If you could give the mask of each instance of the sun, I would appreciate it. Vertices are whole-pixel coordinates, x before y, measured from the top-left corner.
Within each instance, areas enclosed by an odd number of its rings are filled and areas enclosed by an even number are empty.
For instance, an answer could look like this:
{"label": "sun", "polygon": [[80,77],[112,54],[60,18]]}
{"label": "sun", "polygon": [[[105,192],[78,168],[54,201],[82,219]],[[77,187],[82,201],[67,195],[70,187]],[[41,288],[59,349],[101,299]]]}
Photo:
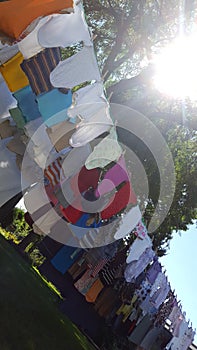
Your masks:
{"label": "sun", "polygon": [[155,75],[153,79],[154,86],[161,92],[172,97],[179,99],[184,98],[188,98],[192,100],[197,100],[197,34],[189,36],[182,36],[177,39],[167,47],[161,50],[160,54],[157,55],[154,60],[155,66]]}

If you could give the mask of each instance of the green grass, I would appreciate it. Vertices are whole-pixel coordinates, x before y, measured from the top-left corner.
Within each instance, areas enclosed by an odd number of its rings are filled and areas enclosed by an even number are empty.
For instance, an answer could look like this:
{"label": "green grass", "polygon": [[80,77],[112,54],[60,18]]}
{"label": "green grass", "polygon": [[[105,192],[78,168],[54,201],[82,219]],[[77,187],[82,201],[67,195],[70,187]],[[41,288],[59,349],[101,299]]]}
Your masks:
{"label": "green grass", "polygon": [[58,305],[59,298],[45,283],[39,276],[18,254],[0,234],[0,350],[81,350],[83,349],[90,350],[94,349],[85,336],[83,336],[76,326],[71,323],[58,309]]}

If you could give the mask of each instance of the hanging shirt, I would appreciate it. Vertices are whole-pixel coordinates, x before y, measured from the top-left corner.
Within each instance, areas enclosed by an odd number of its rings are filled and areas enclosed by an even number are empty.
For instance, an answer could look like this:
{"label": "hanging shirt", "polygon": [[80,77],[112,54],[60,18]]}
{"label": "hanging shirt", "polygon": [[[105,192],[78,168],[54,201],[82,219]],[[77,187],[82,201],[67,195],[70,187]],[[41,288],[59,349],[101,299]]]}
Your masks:
{"label": "hanging shirt", "polygon": [[16,162],[16,158],[15,154],[11,152],[6,148],[6,144],[8,143],[10,139],[6,139],[4,140],[0,140],[0,207],[4,204],[10,199],[20,192],[21,192],[21,178],[19,169],[17,167]]}
{"label": "hanging shirt", "polygon": [[20,109],[16,107],[17,108],[13,108],[9,110],[11,116],[14,121],[15,122],[18,129],[22,129],[23,130],[26,123],[26,120],[23,115]]}
{"label": "hanging shirt", "polygon": [[30,86],[29,85],[19,90],[13,94],[13,95],[17,101],[18,107],[20,109],[23,116],[27,122],[36,119],[40,117],[40,114],[37,103],[36,102],[36,97],[32,90]]}
{"label": "hanging shirt", "polygon": [[76,124],[66,120],[64,121],[47,128],[46,130],[49,137],[57,152],[59,152],[65,148],[69,147],[69,140],[75,131],[76,125]]}
{"label": "hanging shirt", "polygon": [[126,261],[128,264],[133,261],[138,260],[139,258],[147,248],[152,247],[152,242],[149,236],[146,236],[144,239],[136,238],[134,242],[132,244],[129,249],[129,253],[127,257]]}
{"label": "hanging shirt", "polygon": [[91,47],[92,42],[87,24],[85,18],[82,4],[80,3],[74,6],[74,13],[68,14],[53,15],[49,21],[39,30],[38,35],[38,39],[41,46],[46,47],[54,47],[58,46],[63,47],[71,46],[71,45],[80,41],[83,41],[86,46],[90,45]]}
{"label": "hanging shirt", "polygon": [[60,272],[63,274],[69,269],[79,256],[82,252],[80,249],[76,249],[75,247],[65,246],[61,248],[57,253],[51,260],[52,265]]}
{"label": "hanging shirt", "polygon": [[46,17],[39,19],[39,21],[35,28],[23,39],[19,42],[18,43],[18,47],[24,58],[24,59],[28,59],[36,55],[45,48],[43,47],[42,47],[38,41],[38,32],[41,27],[49,20],[51,16],[46,16]]}
{"label": "hanging shirt", "polygon": [[96,58],[93,47],[89,47],[85,46],[76,54],[60,62],[50,75],[51,84],[55,87],[63,87],[72,89],[74,87],[84,82],[95,80],[100,81],[101,78]]}
{"label": "hanging shirt", "polygon": [[133,261],[128,264],[124,272],[124,276],[127,282],[134,282],[134,281],[143,271],[152,260],[155,255],[151,247],[148,247],[144,252],[139,258],[138,260]]}
{"label": "hanging shirt", "polygon": [[38,106],[40,112],[43,119],[48,127],[50,127],[64,121],[68,119],[67,113],[67,109],[70,105],[72,102],[72,94],[70,90],[67,94],[65,94],[61,92],[57,89],[53,89],[53,90],[47,93],[39,95],[37,98]]}
{"label": "hanging shirt", "polygon": [[130,192],[131,192],[130,184],[131,183],[127,182],[117,191],[108,205],[101,211],[100,215],[103,220],[108,219],[115,215],[116,215],[121,212],[124,208],[126,208],[128,204],[133,203],[131,204],[136,204],[135,199],[136,201],[135,195],[133,198],[132,196]]}
{"label": "hanging shirt", "polygon": [[10,0],[12,1],[0,2],[0,30],[9,36],[17,39],[20,35],[32,21],[41,16],[46,16],[53,13],[59,12],[63,9],[71,9],[73,6],[73,0],[39,0],[35,1],[31,0]]}
{"label": "hanging shirt", "polygon": [[25,60],[21,63],[21,67],[28,79],[33,92],[37,95],[44,93],[53,89],[53,87],[50,82],[50,73],[58,64],[61,59],[60,49],[58,48],[47,48],[49,49],[45,49],[34,56],[30,58]]}
{"label": "hanging shirt", "polygon": [[[113,161],[117,161],[120,157],[122,153],[122,149],[117,140],[117,136],[116,132],[114,128],[112,128],[109,135],[102,140],[97,146],[95,146],[93,151],[87,159],[85,163],[86,168],[88,169],[92,169],[98,167],[103,168]],[[127,176],[127,180],[128,182],[128,178]],[[118,170],[120,169],[115,169]]]}
{"label": "hanging shirt", "polygon": [[63,160],[62,166],[65,176],[65,178],[68,178],[77,173],[84,165],[85,161],[91,152],[91,147],[88,143],[84,146],[80,147],[76,149],[72,149],[65,157]]}
{"label": "hanging shirt", "polygon": [[[98,197],[107,193],[111,191],[120,184],[125,181],[125,182],[129,182],[129,176],[127,172],[124,156],[122,155],[119,159],[117,163],[108,170],[104,176],[102,181],[99,183],[97,188],[94,194]],[[88,156],[88,158],[85,164],[85,166],[87,162],[89,158]],[[102,158],[101,161],[103,160]]]}
{"label": "hanging shirt", "polygon": [[161,264],[159,262],[157,256],[156,258],[151,266],[148,270],[146,274],[146,276],[149,281],[149,282],[153,284],[155,281],[158,275],[162,270]]}
{"label": "hanging shirt", "polygon": [[84,119],[86,120],[91,118],[102,106],[108,106],[108,103],[104,94],[103,88],[103,84],[101,83],[96,82],[78,90],[73,95],[73,102],[71,106],[68,110],[68,114],[71,118],[75,117],[79,115]]}
{"label": "hanging shirt", "polygon": [[49,200],[47,195],[45,191],[44,185],[42,183],[38,183],[29,189],[24,195],[24,203],[27,210],[32,216],[34,212],[35,212],[40,208],[44,206],[49,203]]}
{"label": "hanging shirt", "polygon": [[141,212],[138,205],[133,208],[132,208],[122,217],[118,227],[116,230],[114,237],[116,239],[120,239],[126,237],[135,227],[141,218]]}
{"label": "hanging shirt", "polygon": [[[20,65],[23,61],[23,57],[21,53],[18,53],[8,61],[1,65],[0,67],[0,71],[4,78],[8,87],[11,92],[14,92],[21,89],[29,84],[27,77],[23,71],[22,70]],[[0,5],[2,4],[1,2]]]}
{"label": "hanging shirt", "polygon": [[46,132],[46,127],[44,123],[42,123],[42,118],[39,118],[29,122],[25,125],[24,131],[25,129],[25,133],[30,139],[30,140],[27,145],[26,150],[26,151],[31,158],[35,160],[38,165],[43,169],[48,165],[54,161],[58,156],[58,155],[54,149],[48,136]]}
{"label": "hanging shirt", "polygon": [[77,125],[77,130],[72,136],[69,141],[71,146],[74,147],[80,147],[93,140],[97,137],[101,135],[102,133],[106,132],[110,129],[113,124],[113,122],[109,114],[108,106],[107,108],[104,104],[90,119],[82,121],[81,123]]}

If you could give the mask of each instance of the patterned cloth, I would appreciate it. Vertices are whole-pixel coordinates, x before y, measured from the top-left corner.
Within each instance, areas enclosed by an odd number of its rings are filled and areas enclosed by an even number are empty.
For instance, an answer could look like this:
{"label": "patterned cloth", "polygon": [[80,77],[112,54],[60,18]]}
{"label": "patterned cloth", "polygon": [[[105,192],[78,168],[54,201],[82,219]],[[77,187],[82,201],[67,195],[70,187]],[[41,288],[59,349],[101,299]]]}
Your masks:
{"label": "patterned cloth", "polygon": [[63,173],[62,173],[63,171],[61,163],[61,159],[60,157],[58,158],[44,170],[44,175],[49,181],[52,187],[54,187],[59,184],[60,180],[60,175],[64,177]]}
{"label": "patterned cloth", "polygon": [[60,48],[49,48],[40,52],[36,55],[32,57],[29,59],[25,60],[21,63],[21,67],[28,79],[32,89],[35,94],[38,95],[45,92],[52,90],[53,88],[50,82],[50,73],[57,65],[61,59]]}

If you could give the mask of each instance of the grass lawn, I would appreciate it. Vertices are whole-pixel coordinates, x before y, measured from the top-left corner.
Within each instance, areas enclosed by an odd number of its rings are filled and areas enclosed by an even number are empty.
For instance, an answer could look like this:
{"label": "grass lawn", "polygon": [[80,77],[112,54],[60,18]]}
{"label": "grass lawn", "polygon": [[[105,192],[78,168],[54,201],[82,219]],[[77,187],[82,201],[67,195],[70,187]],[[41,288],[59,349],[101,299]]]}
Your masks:
{"label": "grass lawn", "polygon": [[56,294],[52,292],[32,268],[23,260],[9,243],[0,235],[0,350],[83,350],[81,349],[93,350],[94,348],[75,326],[63,315],[59,312],[57,304],[59,299]]}

